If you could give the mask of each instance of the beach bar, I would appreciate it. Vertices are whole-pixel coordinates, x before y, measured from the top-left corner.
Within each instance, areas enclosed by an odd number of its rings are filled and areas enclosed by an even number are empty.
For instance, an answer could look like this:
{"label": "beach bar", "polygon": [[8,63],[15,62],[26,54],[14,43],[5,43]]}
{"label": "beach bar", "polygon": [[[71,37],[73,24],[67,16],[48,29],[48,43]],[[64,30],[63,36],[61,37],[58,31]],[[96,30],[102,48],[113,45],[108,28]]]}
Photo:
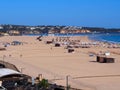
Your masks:
{"label": "beach bar", "polygon": [[97,56],[96,60],[97,58],[97,62],[102,63],[114,63],[115,61],[115,59],[113,58],[102,56]]}

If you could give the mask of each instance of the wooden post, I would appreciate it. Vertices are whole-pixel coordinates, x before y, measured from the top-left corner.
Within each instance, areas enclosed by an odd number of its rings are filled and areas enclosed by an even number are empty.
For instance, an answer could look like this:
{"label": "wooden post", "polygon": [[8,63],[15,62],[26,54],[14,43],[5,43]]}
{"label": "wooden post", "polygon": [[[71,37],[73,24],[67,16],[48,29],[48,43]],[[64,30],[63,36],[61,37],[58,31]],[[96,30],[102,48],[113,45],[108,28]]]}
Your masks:
{"label": "wooden post", "polygon": [[69,75],[67,75],[66,78],[66,90],[69,90]]}

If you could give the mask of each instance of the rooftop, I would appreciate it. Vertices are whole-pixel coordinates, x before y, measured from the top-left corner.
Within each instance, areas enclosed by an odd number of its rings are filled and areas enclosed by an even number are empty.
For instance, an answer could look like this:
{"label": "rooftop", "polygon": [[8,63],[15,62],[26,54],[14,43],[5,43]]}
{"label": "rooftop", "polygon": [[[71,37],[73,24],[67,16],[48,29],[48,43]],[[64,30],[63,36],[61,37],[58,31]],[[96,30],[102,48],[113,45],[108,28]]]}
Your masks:
{"label": "rooftop", "polygon": [[0,78],[8,75],[14,75],[15,74],[20,75],[21,73],[11,69],[5,68],[0,68]]}

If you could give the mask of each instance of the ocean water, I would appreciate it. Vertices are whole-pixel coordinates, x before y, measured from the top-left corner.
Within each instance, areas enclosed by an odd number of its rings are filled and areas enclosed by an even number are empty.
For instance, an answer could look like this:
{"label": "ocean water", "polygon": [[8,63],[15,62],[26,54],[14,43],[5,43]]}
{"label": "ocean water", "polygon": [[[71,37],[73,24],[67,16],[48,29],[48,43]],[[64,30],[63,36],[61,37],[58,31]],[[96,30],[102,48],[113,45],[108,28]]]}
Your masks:
{"label": "ocean water", "polygon": [[96,34],[88,36],[90,37],[90,39],[106,42],[115,43],[120,43],[120,33],[112,33],[108,34]]}
{"label": "ocean water", "polygon": [[[108,34],[104,33],[97,33],[93,34],[89,33],[91,34],[51,34],[52,37],[52,35],[57,36],[64,36],[62,37],[67,36],[88,36],[90,39],[100,41],[114,43],[120,43],[120,33],[106,33]],[[40,34],[36,35],[32,34],[27,35],[30,36],[46,36],[49,34]]]}

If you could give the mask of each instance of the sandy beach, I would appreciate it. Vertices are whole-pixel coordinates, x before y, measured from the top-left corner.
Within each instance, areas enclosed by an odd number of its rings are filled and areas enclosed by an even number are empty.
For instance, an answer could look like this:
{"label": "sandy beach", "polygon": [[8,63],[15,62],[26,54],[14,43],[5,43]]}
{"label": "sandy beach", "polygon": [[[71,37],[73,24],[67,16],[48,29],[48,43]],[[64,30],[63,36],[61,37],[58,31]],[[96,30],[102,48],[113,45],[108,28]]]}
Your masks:
{"label": "sandy beach", "polygon": [[[16,65],[20,71],[21,69],[23,74],[27,74],[33,77],[35,77],[39,75],[37,74],[42,74],[44,78],[46,78],[53,83],[56,83],[62,85],[66,85],[66,76],[69,75],[69,83],[71,87],[73,87],[88,90],[120,90],[120,69],[119,71],[120,65],[120,55],[116,53],[120,53],[120,48],[112,48],[100,47],[80,48],[75,48],[75,52],[73,53],[68,53],[64,46],[58,47],[54,47],[54,45],[52,44],[45,44],[45,40],[47,40],[51,38],[49,37],[45,37],[44,36],[43,41],[38,41],[36,36],[3,36],[5,37],[0,37],[0,46],[4,48],[3,43],[9,43],[13,41],[19,41],[24,43],[21,45],[9,45],[7,46],[5,51],[0,51],[0,59],[3,60],[3,55],[4,57],[4,61],[9,62]],[[89,54],[90,52],[99,53],[100,51],[104,52],[108,51],[111,52],[110,58],[111,57],[115,58],[115,63],[101,63],[95,62],[96,60],[96,56],[90,57]],[[79,37],[79,39],[83,42],[91,42],[88,38],[84,37]],[[53,80],[55,79],[60,79],[58,80]],[[91,77],[87,77],[88,76],[93,76]],[[83,78],[83,77],[85,77],[87,78]]]}

